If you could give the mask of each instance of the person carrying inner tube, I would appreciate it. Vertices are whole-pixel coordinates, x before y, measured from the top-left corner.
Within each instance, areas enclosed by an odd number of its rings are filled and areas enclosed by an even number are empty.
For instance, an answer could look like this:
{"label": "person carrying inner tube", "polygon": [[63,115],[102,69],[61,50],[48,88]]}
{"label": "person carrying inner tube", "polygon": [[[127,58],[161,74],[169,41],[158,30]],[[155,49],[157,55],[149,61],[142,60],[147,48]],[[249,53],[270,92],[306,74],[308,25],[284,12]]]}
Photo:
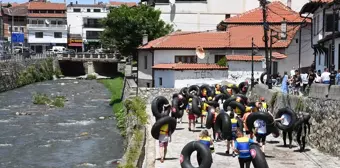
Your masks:
{"label": "person carrying inner tube", "polygon": [[[182,94],[178,94],[178,105],[180,109],[183,109],[184,105],[185,105],[184,100],[184,98]],[[182,118],[178,119],[179,121],[177,122],[182,123]],[[176,108],[173,108],[173,112],[177,112],[178,113],[176,110]]]}
{"label": "person carrying inner tube", "polygon": [[216,84],[215,87],[215,93],[216,95],[221,94],[221,85],[220,84]]}
{"label": "person carrying inner tube", "polygon": [[[203,104],[201,110],[201,114],[202,112],[201,117],[201,128],[204,128],[205,127],[205,123],[207,112],[209,105],[208,105],[206,100],[203,96],[202,100]],[[211,101],[211,99],[213,98],[209,97]]]}
{"label": "person carrying inner tube", "polygon": [[[287,130],[289,131],[282,131],[283,133],[283,138],[284,146],[285,148],[287,146],[286,141],[286,137],[288,132],[289,146],[290,150],[292,147],[292,132],[294,131],[290,130]],[[280,117],[282,118],[278,118],[274,120],[277,121],[281,121],[282,123],[282,125],[284,125],[288,126],[290,124],[291,120],[291,116],[287,114],[284,114]]]}
{"label": "person carrying inner tube", "polygon": [[211,112],[213,115],[213,119],[212,126],[213,124],[212,128],[213,132],[213,138],[215,143],[218,139],[219,135],[219,134],[220,133],[216,132],[214,125],[215,125],[216,119],[219,113],[219,109],[217,107],[216,111],[213,107],[211,110]]}
{"label": "person carrying inner tube", "polygon": [[240,168],[250,168],[251,160],[252,162],[252,157],[250,151],[250,144],[255,143],[253,140],[248,138],[249,137],[244,136],[243,132],[239,130],[237,130],[237,138],[234,145],[235,149],[234,148],[235,153],[239,154],[239,158],[238,158],[240,166]]}
{"label": "person carrying inner tube", "polygon": [[230,116],[232,129],[232,133],[231,140],[228,140],[227,143],[227,149],[226,154],[230,155],[229,154],[230,146],[231,146],[233,150],[232,152],[232,156],[235,157],[234,148],[234,141],[236,140],[237,136],[237,130],[238,130],[240,126],[239,127],[238,121],[239,120],[235,119],[235,115],[234,112],[231,112],[229,116]]}
{"label": "person carrying inner tube", "polygon": [[262,151],[265,152],[264,149],[265,144],[266,140],[266,135],[267,131],[266,126],[266,122],[262,120],[258,119],[254,122],[255,132],[256,140],[261,146]]}
{"label": "person carrying inner tube", "polygon": [[266,112],[268,108],[267,104],[264,97],[262,97],[261,96],[260,101],[262,105],[261,109],[258,110],[265,112]]}
{"label": "person carrying inner tube", "polygon": [[160,129],[160,134],[158,140],[159,138],[159,146],[160,150],[159,148],[160,154],[160,162],[163,163],[166,155],[167,151],[168,142],[171,142],[171,132],[169,132],[169,124],[164,124]]}
{"label": "person carrying inner tube", "polygon": [[[188,130],[191,131],[195,129],[195,118],[196,118],[194,113],[192,111],[192,98],[190,98],[187,106],[186,111],[188,113],[188,117],[189,123],[188,121],[189,125]],[[192,125],[193,127],[193,128],[191,127]]]}
{"label": "person carrying inner tube", "polygon": [[[302,123],[295,126],[296,128],[297,133],[296,138],[300,148],[299,150],[300,152],[304,152],[306,143],[306,137],[307,133],[310,134],[310,126],[309,119],[305,119],[305,115],[310,115],[307,113],[299,112],[297,116],[298,116],[297,124],[298,123]],[[308,133],[307,131],[308,128]]]}
{"label": "person carrying inner tube", "polygon": [[[207,130],[202,130],[199,136],[198,141],[204,145],[209,149],[210,149],[213,154],[214,151],[213,142],[210,135],[209,134]],[[197,160],[199,165],[201,165],[202,159],[199,153],[197,153]]]}
{"label": "person carrying inner tube", "polygon": [[204,89],[202,89],[202,98],[206,98],[208,95],[207,96],[207,91],[204,87]]}
{"label": "person carrying inner tube", "polygon": [[254,133],[248,129],[246,122],[247,119],[249,115],[253,112],[252,110],[256,108],[253,107],[247,107],[246,109],[246,113],[244,115],[242,119],[244,128],[245,130],[246,135],[249,135],[249,138],[252,139],[254,138]]}

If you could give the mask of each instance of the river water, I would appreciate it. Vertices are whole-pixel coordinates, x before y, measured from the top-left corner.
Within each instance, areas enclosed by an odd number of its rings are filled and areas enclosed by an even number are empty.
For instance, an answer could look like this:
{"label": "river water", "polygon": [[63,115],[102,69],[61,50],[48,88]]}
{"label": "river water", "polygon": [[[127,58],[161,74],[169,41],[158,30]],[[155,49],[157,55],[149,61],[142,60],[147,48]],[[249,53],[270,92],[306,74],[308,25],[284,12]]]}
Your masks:
{"label": "river water", "polygon": [[[0,93],[0,167],[9,168],[43,168],[95,167],[116,167],[112,162],[117,159],[121,158],[123,154],[123,138],[120,136],[119,131],[116,127],[116,122],[112,116],[112,107],[109,106],[110,96],[110,92],[101,84],[95,81],[85,80],[57,80],[38,83],[2,93]],[[48,95],[60,95],[66,97],[65,107],[61,108],[51,108],[44,105],[35,105],[31,102],[34,92],[45,93]],[[98,119],[105,116],[104,120]]]}

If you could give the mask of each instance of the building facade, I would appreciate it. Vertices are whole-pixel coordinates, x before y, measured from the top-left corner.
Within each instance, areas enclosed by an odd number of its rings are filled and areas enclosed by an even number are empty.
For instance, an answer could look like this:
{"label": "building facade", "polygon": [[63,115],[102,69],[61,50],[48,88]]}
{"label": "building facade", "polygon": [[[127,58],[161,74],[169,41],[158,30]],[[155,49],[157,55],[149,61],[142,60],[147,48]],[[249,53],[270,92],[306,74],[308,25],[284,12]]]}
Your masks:
{"label": "building facade", "polygon": [[[333,5],[333,0],[329,0],[319,1],[313,0],[308,3],[306,3],[299,13],[304,14],[312,14],[313,23],[312,32],[310,35],[312,39],[313,43],[313,47],[315,48],[315,58],[316,70],[321,70],[321,72],[326,68],[330,68],[332,64],[335,65],[335,70],[340,69],[340,50],[339,52],[340,44],[340,37],[339,13],[337,12],[333,15],[333,6],[338,12],[340,5]],[[333,44],[332,42],[333,36],[334,34],[334,48],[332,48]],[[335,18],[333,21],[334,16]]]}
{"label": "building facade", "polygon": [[76,2],[75,4],[71,2],[67,7],[67,18],[69,29],[69,41],[68,46],[77,50],[87,51],[93,49],[101,48],[100,37],[100,33],[105,30],[100,23],[101,19],[107,17],[108,9],[107,11],[106,5],[102,4],[79,4]]}
{"label": "building facade", "polygon": [[[232,17],[258,7],[259,7],[259,1],[255,0],[237,0],[239,1],[231,0],[172,0],[143,0],[148,2],[146,3],[153,6],[161,11],[161,19],[165,21],[165,22],[174,26],[175,30],[190,31],[199,31],[212,30],[216,29],[216,24],[227,18]],[[292,7],[293,10],[298,11],[300,10],[304,3],[308,2],[308,0],[279,0],[284,4]]]}
{"label": "building facade", "polygon": [[63,3],[38,2],[30,2],[28,5],[27,23],[28,33],[28,42],[31,49],[38,53],[43,53],[52,48],[52,46],[62,46],[66,47],[67,43],[67,33],[68,27],[67,29],[66,12],[66,5]]}

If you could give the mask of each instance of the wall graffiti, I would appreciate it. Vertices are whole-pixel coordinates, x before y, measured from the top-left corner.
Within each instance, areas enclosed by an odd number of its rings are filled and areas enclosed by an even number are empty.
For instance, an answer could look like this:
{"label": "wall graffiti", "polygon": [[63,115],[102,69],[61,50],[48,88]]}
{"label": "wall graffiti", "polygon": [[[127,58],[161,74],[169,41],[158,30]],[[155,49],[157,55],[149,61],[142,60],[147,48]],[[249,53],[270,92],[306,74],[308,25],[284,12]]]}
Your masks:
{"label": "wall graffiti", "polygon": [[222,78],[228,78],[228,71],[224,71],[220,70],[221,71],[201,70],[196,70],[194,71],[190,71],[176,72],[176,79],[182,80],[185,79],[206,79],[213,78],[217,79]]}

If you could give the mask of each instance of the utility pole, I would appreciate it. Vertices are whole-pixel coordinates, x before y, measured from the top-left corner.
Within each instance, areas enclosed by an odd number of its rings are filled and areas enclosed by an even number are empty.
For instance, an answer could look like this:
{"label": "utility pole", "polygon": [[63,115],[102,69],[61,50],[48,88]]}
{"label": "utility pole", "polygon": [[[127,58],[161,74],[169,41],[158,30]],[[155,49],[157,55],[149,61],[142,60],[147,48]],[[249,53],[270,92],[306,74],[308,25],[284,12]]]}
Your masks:
{"label": "utility pole", "polygon": [[302,40],[301,35],[302,37],[301,33],[302,35],[302,23],[299,30],[299,60],[298,62],[299,66],[298,64],[299,70],[300,75],[301,73],[301,48]]}
{"label": "utility pole", "polygon": [[269,28],[269,26],[267,22],[266,7],[267,1],[265,0],[260,0],[261,6],[262,6],[263,18],[264,37],[265,49],[266,66],[267,75],[267,79],[268,89],[272,89],[271,83],[273,82],[270,79],[271,74],[270,73],[269,68],[268,49],[268,32],[267,32]]}
{"label": "utility pole", "polygon": [[269,73],[271,76],[272,72],[272,52],[273,38],[273,30],[270,30],[270,53],[269,57],[270,55],[269,62],[269,66],[270,64],[269,69]]}
{"label": "utility pole", "polygon": [[11,53],[13,57],[14,52],[13,49],[14,48],[13,41],[13,37],[12,39],[13,33],[14,19],[13,9],[11,9],[11,16],[12,14],[11,19],[12,17],[11,26]]}
{"label": "utility pole", "polygon": [[251,43],[252,49],[252,55],[251,70],[251,91],[253,89],[254,85],[254,41],[253,43],[254,38],[252,38],[252,45]]}
{"label": "utility pole", "polygon": [[[334,63],[335,51],[335,35],[336,27],[336,23],[339,23],[337,22],[336,21],[336,11],[335,7],[336,3],[335,2],[332,4],[333,16],[333,20],[332,35],[332,46],[331,57],[329,61],[330,61],[329,66],[329,70],[331,70],[331,65],[335,64]],[[338,66],[339,68],[339,65]]]}

